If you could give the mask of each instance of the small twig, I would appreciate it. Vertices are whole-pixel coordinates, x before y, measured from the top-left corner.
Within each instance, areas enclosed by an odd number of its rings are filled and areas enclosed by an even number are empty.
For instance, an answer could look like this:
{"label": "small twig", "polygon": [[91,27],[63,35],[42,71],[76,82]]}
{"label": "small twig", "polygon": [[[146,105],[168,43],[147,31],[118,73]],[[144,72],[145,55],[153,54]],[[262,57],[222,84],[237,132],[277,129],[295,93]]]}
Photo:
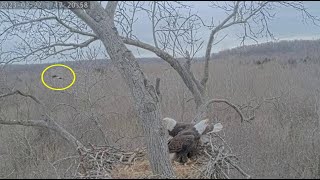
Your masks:
{"label": "small twig", "polygon": [[36,103],[40,104],[43,109],[44,113],[47,117],[41,120],[23,120],[25,121],[17,120],[6,120],[0,119],[0,124],[13,125],[32,126],[37,126],[47,128],[59,133],[60,137],[61,136],[70,143],[76,148],[80,147],[81,148],[85,148],[83,144],[71,134],[61,126],[57,123],[55,121],[52,117],[49,116],[48,111],[46,105],[39,100],[35,97],[31,95],[25,94],[18,90],[12,92],[1,95],[0,94],[0,98],[2,98],[17,94],[22,95],[20,96],[28,97],[35,101]]}
{"label": "small twig", "polygon": [[71,156],[63,158],[62,158],[52,163],[53,166],[63,161],[74,158],[79,158],[79,156]]}
{"label": "small twig", "polygon": [[244,169],[243,171],[239,166],[235,164],[228,158],[226,158],[227,163],[228,162],[234,167],[243,175],[248,179],[251,179],[251,176],[245,172],[244,173]]}
{"label": "small twig", "polygon": [[10,177],[15,171],[15,169],[13,169],[11,173],[7,175],[0,179],[6,179]]}
{"label": "small twig", "polygon": [[161,95],[160,90],[160,78],[156,78],[156,92],[159,97]]}
{"label": "small twig", "polygon": [[39,104],[42,104],[37,98],[31,95],[26,94],[21,92],[22,91],[17,90],[16,91],[5,94],[0,95],[0,98],[2,98],[13,95],[18,94],[22,95],[20,96],[28,97],[32,99]]}
{"label": "small twig", "polygon": [[51,163],[47,154],[46,153],[46,158],[48,163],[54,170],[57,177],[57,179],[61,179],[61,178],[55,166]]}

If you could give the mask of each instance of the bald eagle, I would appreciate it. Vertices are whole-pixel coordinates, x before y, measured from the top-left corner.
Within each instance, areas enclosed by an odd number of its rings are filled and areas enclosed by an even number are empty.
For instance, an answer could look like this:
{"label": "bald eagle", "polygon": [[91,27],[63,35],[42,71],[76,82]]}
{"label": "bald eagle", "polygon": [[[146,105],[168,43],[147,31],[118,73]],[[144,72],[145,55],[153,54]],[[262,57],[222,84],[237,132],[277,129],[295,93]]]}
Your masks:
{"label": "bald eagle", "polygon": [[209,119],[206,119],[201,121],[195,125],[189,128],[184,129],[171,139],[169,140],[168,145],[170,155],[171,159],[178,159],[179,162],[183,164],[187,162],[189,156],[190,157],[196,150],[201,136],[206,129],[209,124]]}
{"label": "bald eagle", "polygon": [[164,120],[169,134],[169,135],[173,137],[177,135],[180,132],[185,129],[188,129],[193,127],[195,125],[191,123],[184,123],[178,122],[175,120],[171,118],[167,117],[163,119],[163,122]]}
{"label": "bald eagle", "polygon": [[55,78],[62,79],[62,78],[56,75],[53,75],[52,78]]}

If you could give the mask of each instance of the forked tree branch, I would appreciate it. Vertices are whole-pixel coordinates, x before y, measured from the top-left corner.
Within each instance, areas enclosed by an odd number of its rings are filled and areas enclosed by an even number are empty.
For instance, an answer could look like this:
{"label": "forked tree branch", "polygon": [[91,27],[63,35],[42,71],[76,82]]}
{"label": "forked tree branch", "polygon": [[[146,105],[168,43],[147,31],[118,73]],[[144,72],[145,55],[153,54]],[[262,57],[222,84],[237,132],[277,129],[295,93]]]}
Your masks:
{"label": "forked tree branch", "polygon": [[[209,61],[211,57],[212,45],[213,45],[214,37],[218,32],[222,30],[237,24],[244,24],[248,23],[248,21],[260,12],[261,12],[263,8],[267,6],[269,2],[264,2],[260,4],[258,8],[252,10],[252,12],[249,12],[249,15],[243,19],[244,14],[243,12],[239,12],[239,7],[240,1],[237,1],[233,9],[233,11],[225,20],[212,30],[209,39],[206,50],[205,59],[204,71],[202,81],[201,79],[201,84],[205,87],[207,83],[209,76]],[[232,19],[234,19],[230,22],[228,22]]]}
{"label": "forked tree branch", "polygon": [[114,14],[115,16],[116,9],[118,2],[119,1],[108,1],[107,5],[106,6],[105,10],[111,19],[114,19]]}
{"label": "forked tree branch", "polygon": [[42,47],[28,53],[28,54],[20,56],[15,57],[11,59],[7,62],[4,64],[10,64],[8,63],[13,62],[16,60],[21,59],[25,59],[32,55],[36,54],[35,53],[43,51],[49,49],[57,47],[69,47],[58,51],[56,51],[53,53],[52,54],[48,53],[46,57],[48,58],[49,57],[65,51],[75,50],[75,49],[79,48],[83,48],[89,46],[89,45],[97,40],[97,37],[93,37],[79,44],[73,43],[57,43]]}
{"label": "forked tree branch", "polygon": [[206,86],[207,80],[208,82],[209,72],[209,62],[211,54],[212,47],[214,39],[214,35],[215,36],[217,32],[219,32],[224,25],[233,17],[236,16],[239,6],[240,1],[237,1],[233,11],[233,13],[232,13],[216,27],[212,30],[210,35],[209,38],[207,46],[205,55],[205,59],[204,72],[203,77],[201,81],[201,84],[204,86]]}
{"label": "forked tree branch", "polygon": [[[70,11],[71,11],[76,15],[87,24],[90,26],[93,26],[97,24],[95,22],[84,10],[80,9],[70,9]],[[95,5],[96,2],[89,2],[91,3],[90,6],[93,5]],[[63,2],[64,4],[64,1],[60,1]],[[74,0],[73,2],[75,2]]]}
{"label": "forked tree branch", "polygon": [[115,27],[114,18],[116,10],[118,3],[118,1],[108,1],[107,5],[106,6],[105,10],[111,20],[112,26]]}
{"label": "forked tree branch", "polygon": [[37,22],[45,21],[50,20],[55,20],[61,24],[63,26],[68,29],[69,29],[70,32],[76,33],[87,36],[96,37],[94,34],[87,32],[81,31],[68,25],[62,21],[62,20],[55,16],[50,16],[52,17],[46,17],[35,19],[28,21],[18,23],[14,24],[13,24],[9,27],[4,30],[0,35],[1,36],[11,29],[15,27],[20,26]]}
{"label": "forked tree branch", "polygon": [[185,83],[186,85],[194,96],[195,97],[195,101],[198,107],[202,102],[201,93],[198,87],[197,88],[197,83],[198,83],[194,77],[192,77],[192,73],[185,68],[187,67],[182,66],[180,62],[168,53],[164,51],[149,44],[136,40],[124,37],[121,37],[124,43],[126,44],[135,46],[143,49],[148,50],[154,53],[165,61],[169,63],[179,74]]}
{"label": "forked tree branch", "polygon": [[24,93],[18,90],[16,90],[16,91],[0,95],[0,99],[3,98],[18,94],[19,95],[30,98],[42,107],[46,117],[44,120],[4,120],[0,118],[0,124],[9,125],[14,125],[31,126],[35,126],[47,128],[52,130],[56,132],[76,148],[84,148],[85,150],[85,146],[71,134],[51,118],[46,111],[47,111],[47,107],[40,100],[34,96],[27,94]]}

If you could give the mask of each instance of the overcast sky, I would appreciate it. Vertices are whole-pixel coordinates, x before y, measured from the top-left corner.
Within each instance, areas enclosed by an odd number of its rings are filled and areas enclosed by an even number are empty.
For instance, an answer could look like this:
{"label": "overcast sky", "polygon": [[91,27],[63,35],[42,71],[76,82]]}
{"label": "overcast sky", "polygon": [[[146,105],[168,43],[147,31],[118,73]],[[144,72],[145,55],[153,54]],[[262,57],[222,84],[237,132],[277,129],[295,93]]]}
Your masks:
{"label": "overcast sky", "polygon": [[[303,20],[301,13],[291,8],[284,7],[276,9],[276,17],[270,22],[269,26],[274,36],[280,40],[308,39],[320,39],[320,27],[314,25],[309,21],[307,25]],[[203,1],[194,2],[187,2],[194,7],[194,11],[200,16],[206,20],[210,20],[212,16],[215,17],[215,20],[221,20],[226,16],[220,12],[208,6],[209,2]],[[213,47],[212,52],[217,52],[226,49],[236,47],[240,45],[240,41],[235,35],[239,29],[234,28],[227,30],[228,36],[222,42],[218,44]],[[145,26],[148,21],[147,17],[138,17],[147,20],[138,21],[137,30],[138,37],[141,37],[144,41],[148,41],[152,42],[152,35],[148,28],[152,26]],[[316,2],[308,1],[309,2],[304,2],[310,13],[320,17],[320,2]],[[140,54],[136,53],[136,57],[155,56],[152,53],[140,50]],[[200,33],[204,39],[208,39],[210,31],[204,30]],[[268,41],[267,39],[260,39],[259,42],[260,43]],[[201,53],[198,54],[201,56],[204,54],[205,48],[203,48]],[[249,42],[246,44],[252,44],[255,42]],[[219,36],[223,37],[224,33]]]}
{"label": "overcast sky", "polygon": [[[291,8],[283,7],[275,10],[276,16],[269,24],[270,29],[276,38],[280,40],[309,39],[320,39],[320,27],[314,25],[309,21],[307,25],[303,20],[302,15],[298,11]],[[201,17],[207,22],[210,22],[212,18],[216,23],[222,20],[226,17],[225,13],[216,9],[214,9],[208,6],[210,2],[202,1],[193,1],[189,2],[183,2],[193,6],[193,13],[197,13]],[[141,40],[148,43],[152,43],[153,41],[151,27],[151,23],[148,17],[144,14],[140,15],[134,27],[134,34]],[[235,35],[240,32],[237,25],[236,28],[231,28],[226,30],[219,34],[219,37],[223,37],[225,34],[229,34],[223,41],[216,45],[212,47],[212,52],[216,52],[227,49],[236,47],[240,45],[240,39]],[[314,2],[310,1],[304,3],[308,9],[311,14],[320,17],[320,2]],[[153,53],[143,50],[135,48],[129,47],[132,50],[136,57],[156,57]],[[210,32],[208,29],[202,29],[199,33],[203,40],[207,40],[209,36]],[[197,55],[199,57],[203,57],[205,50],[205,45]],[[4,44],[2,47],[6,49],[10,49],[14,43]],[[266,39],[259,39],[259,44],[267,41],[270,41]],[[52,58],[45,62],[49,62],[55,61],[58,59]],[[251,41],[246,44],[252,44],[255,42]],[[206,45],[207,41],[203,44]]]}

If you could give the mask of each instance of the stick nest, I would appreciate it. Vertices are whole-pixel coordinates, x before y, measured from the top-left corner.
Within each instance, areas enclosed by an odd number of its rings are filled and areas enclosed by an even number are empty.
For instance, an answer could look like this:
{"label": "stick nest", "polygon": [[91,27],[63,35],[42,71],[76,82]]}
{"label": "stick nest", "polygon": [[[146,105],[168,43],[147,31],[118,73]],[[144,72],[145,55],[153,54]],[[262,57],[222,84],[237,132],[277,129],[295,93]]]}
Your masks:
{"label": "stick nest", "polygon": [[[145,148],[137,149],[131,152],[127,152],[114,147],[104,146],[98,146],[90,145],[89,149],[78,148],[78,152],[80,156],[80,162],[77,169],[77,178],[88,179],[107,179],[128,178],[143,179],[158,178],[157,174],[153,176],[150,166]],[[207,141],[198,146],[198,153],[194,159],[188,161],[185,165],[175,162],[172,163],[176,176],[176,178],[186,178],[209,179],[227,179],[241,176],[245,178],[251,178],[251,176],[244,171],[240,166],[239,159],[232,152],[230,147],[223,138],[214,133],[210,134],[207,134]]]}

